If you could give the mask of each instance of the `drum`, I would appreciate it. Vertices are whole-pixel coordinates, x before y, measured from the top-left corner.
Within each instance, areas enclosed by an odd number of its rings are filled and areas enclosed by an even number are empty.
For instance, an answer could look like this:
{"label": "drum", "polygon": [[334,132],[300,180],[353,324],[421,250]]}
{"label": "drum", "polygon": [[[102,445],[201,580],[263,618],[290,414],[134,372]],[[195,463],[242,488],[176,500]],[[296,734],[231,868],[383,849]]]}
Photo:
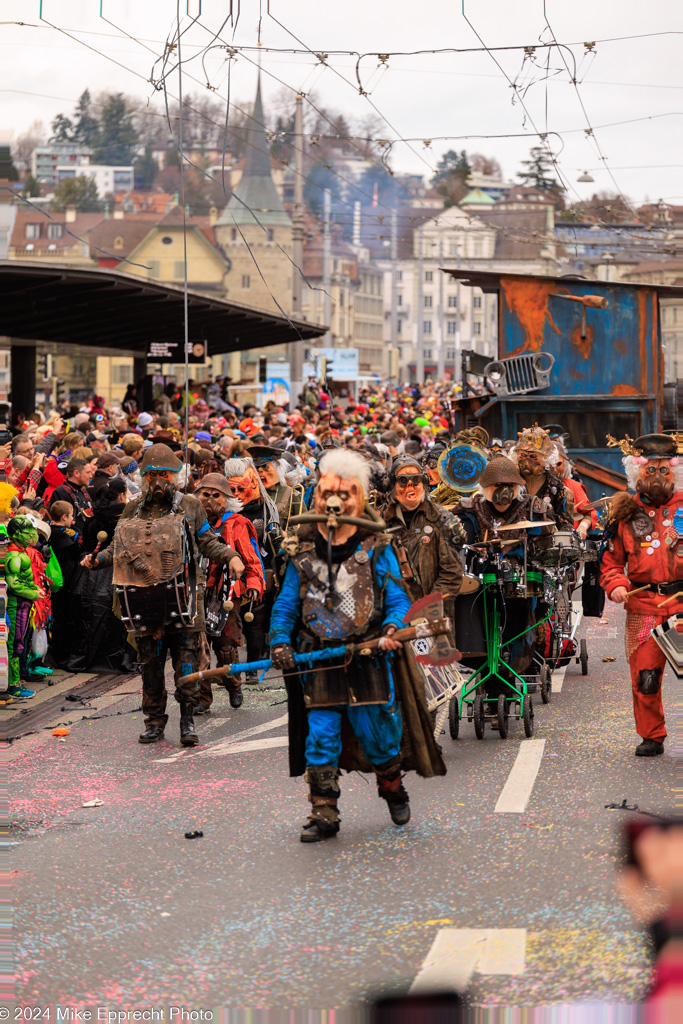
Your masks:
{"label": "drum", "polygon": [[572,531],[556,531],[552,536],[552,546],[541,555],[541,559],[545,564],[557,566],[567,565],[578,560],[581,554],[580,539],[577,534]]}
{"label": "drum", "polygon": [[528,569],[525,576],[523,566],[514,566],[505,569],[501,579],[496,573],[485,573],[482,578],[485,586],[495,586],[499,584],[504,597],[510,599],[522,599],[542,596],[544,591],[543,572]]}
{"label": "drum", "polygon": [[[427,707],[430,712],[436,711],[442,704],[447,704],[450,700],[462,687],[463,679],[456,664],[440,666],[434,666],[416,663],[424,680]],[[414,655],[423,655],[429,653],[434,644],[434,640],[431,636],[409,641]]]}
{"label": "drum", "polygon": [[455,645],[462,655],[462,664],[471,668],[479,668],[486,659],[486,639],[484,619],[484,601],[480,590],[475,590],[468,593],[460,593],[454,602],[454,611],[453,615],[454,623]]}
{"label": "drum", "polygon": [[188,565],[188,571],[180,573],[168,582],[149,587],[119,586],[115,588],[120,604],[122,622],[128,631],[137,634],[145,634],[161,628],[174,627],[178,629],[185,628],[193,625],[196,617],[196,582],[192,568]]}

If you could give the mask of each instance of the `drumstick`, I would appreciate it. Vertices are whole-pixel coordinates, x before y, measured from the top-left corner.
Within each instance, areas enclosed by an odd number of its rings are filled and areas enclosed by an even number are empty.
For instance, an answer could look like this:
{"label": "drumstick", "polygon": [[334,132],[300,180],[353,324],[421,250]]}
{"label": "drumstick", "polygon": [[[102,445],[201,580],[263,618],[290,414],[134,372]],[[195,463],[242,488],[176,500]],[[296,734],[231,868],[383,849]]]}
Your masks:
{"label": "drumstick", "polygon": [[628,601],[629,597],[650,587],[650,584],[644,585],[629,591],[628,592],[624,600],[624,601]]}
{"label": "drumstick", "polygon": [[253,610],[252,612],[254,601],[254,597],[252,596],[250,601],[249,610],[245,613],[243,617],[245,622],[250,623],[254,620]]}
{"label": "drumstick", "polygon": [[663,601],[657,604],[658,609],[659,608],[663,607],[672,601],[678,599],[683,601],[683,593],[679,592],[670,596]]}
{"label": "drumstick", "polygon": [[107,538],[108,534],[104,531],[99,531],[96,536],[97,536],[97,544],[93,552],[93,557],[98,554],[102,544]]}
{"label": "drumstick", "polygon": [[232,599],[234,590],[237,583],[237,577],[232,577],[228,595],[227,599],[223,604],[224,610],[229,611],[233,610],[234,606],[234,603]]}

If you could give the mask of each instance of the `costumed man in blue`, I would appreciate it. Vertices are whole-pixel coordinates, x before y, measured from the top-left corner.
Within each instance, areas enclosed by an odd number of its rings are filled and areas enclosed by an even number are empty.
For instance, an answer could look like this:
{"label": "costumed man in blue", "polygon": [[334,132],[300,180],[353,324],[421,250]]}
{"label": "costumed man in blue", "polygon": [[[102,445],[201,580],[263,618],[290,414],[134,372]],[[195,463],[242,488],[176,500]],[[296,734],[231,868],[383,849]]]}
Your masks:
{"label": "costumed man in blue", "polygon": [[[375,772],[379,796],[387,802],[393,823],[400,826],[410,819],[409,798],[402,781],[402,771],[414,768],[425,778],[446,772],[434,739],[419,671],[393,634],[402,624],[411,604],[402,583],[398,561],[379,517],[367,503],[371,469],[361,455],[340,449],[327,452],[319,462],[320,477],[314,496],[314,513],[298,517],[299,530],[284,542],[290,558],[284,581],[272,612],[270,640],[273,665],[283,671],[288,684],[289,710],[290,774],[306,776],[312,812],[301,833],[301,842],[317,842],[338,834],[340,823],[338,805],[340,768]],[[301,652],[377,638],[382,637],[375,656],[356,655],[347,664],[316,668],[295,676],[294,643]]]}

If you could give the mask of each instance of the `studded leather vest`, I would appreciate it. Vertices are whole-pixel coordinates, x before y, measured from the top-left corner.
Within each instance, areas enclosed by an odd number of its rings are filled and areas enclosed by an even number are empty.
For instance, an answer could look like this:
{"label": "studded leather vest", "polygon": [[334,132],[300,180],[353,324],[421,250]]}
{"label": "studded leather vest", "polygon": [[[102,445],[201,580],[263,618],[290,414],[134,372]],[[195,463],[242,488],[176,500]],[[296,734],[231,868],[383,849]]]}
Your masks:
{"label": "studded leather vest", "polygon": [[360,542],[356,551],[346,560],[333,567],[336,577],[333,589],[328,591],[328,567],[326,562],[318,558],[312,543],[292,558],[301,580],[302,616],[304,628],[321,641],[352,640],[364,636],[381,622],[381,604],[379,591],[374,579],[373,568],[373,555],[377,548],[378,538],[369,537]]}

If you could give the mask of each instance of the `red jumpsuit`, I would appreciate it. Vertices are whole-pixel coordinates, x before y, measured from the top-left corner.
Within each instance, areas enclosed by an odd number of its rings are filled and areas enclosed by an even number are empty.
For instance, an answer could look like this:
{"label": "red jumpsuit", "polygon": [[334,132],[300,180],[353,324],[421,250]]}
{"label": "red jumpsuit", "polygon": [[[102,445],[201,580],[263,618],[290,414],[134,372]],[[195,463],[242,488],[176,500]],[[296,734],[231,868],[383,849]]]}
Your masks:
{"label": "red jumpsuit", "polygon": [[[618,587],[634,589],[645,584],[669,583],[683,580],[683,535],[676,532],[674,517],[679,525],[683,519],[683,491],[677,491],[670,500],[660,506],[646,505],[637,495],[633,500],[633,508],[626,519],[618,523],[616,535],[611,539],[602,559],[600,581],[608,596]],[[645,589],[628,600],[626,607],[626,654],[630,664],[635,722],[638,734],[643,738],[662,742],[667,735],[661,697],[661,679],[667,660],[650,633],[652,629],[683,609],[683,592],[661,607],[657,606],[669,596]],[[648,670],[657,674],[648,680]]]}
{"label": "red jumpsuit", "polygon": [[[227,545],[238,553],[245,566],[244,578],[236,583],[233,593],[233,600],[236,606],[248,589],[259,593],[255,605],[261,602],[265,588],[264,570],[259,551],[255,528],[247,518],[239,514],[226,512],[223,516],[221,522],[213,527],[215,533],[224,539]],[[221,636],[207,638],[216,655],[218,667],[225,666],[237,660],[236,653],[241,641],[241,630],[237,614],[234,609],[229,615]],[[220,583],[223,567],[211,561],[207,581],[207,592],[216,588]],[[207,708],[212,704],[212,679],[203,679],[200,683],[200,701]],[[240,683],[231,676],[215,678],[215,682],[226,686],[232,692],[240,690]],[[208,663],[204,666],[200,665],[200,669],[209,667]]]}

